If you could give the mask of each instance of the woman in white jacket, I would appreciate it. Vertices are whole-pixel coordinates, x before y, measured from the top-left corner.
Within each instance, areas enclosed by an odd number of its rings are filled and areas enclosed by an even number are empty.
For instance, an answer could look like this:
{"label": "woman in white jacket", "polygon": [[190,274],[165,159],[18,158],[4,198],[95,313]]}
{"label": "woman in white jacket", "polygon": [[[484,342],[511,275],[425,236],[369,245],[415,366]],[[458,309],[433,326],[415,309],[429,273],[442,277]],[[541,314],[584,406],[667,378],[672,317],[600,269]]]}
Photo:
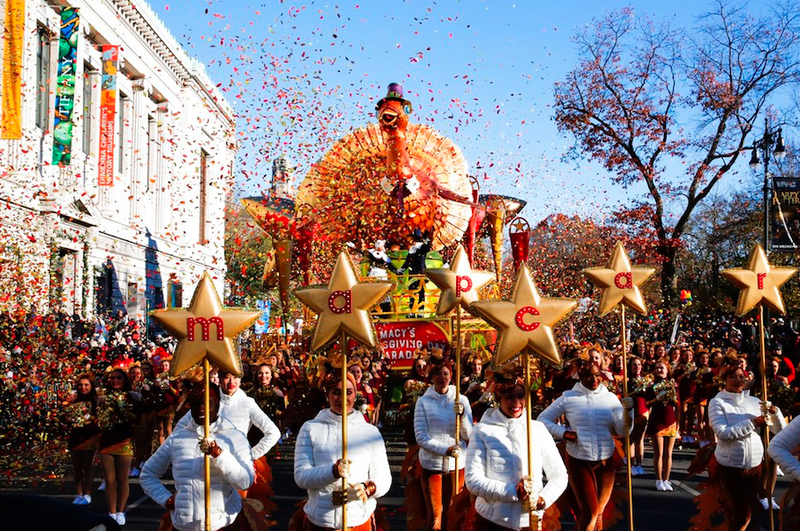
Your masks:
{"label": "woman in white jacket", "polygon": [[773,433],[779,432],[786,423],[779,409],[764,402],[744,391],[747,376],[742,368],[737,364],[724,367],[722,373],[725,389],[709,402],[708,411],[710,425],[718,440],[715,452],[719,482],[728,502],[728,513],[726,517],[729,531],[744,531],[750,523],[753,506],[757,502],[761,481],[764,450],[759,428],[769,426]]}
{"label": "woman in white jacket", "polygon": [[[532,468],[528,471],[525,396],[522,380],[511,375],[494,374],[494,394],[501,407],[488,410],[473,430],[466,456],[466,487],[476,498],[475,507],[478,514],[474,531],[487,531],[499,528],[518,530],[530,526],[528,508],[530,503],[541,518],[541,512],[556,501],[568,485],[567,471],[553,440],[542,423],[531,420]],[[543,480],[544,475],[547,479],[547,484]]]}
{"label": "woman in white jacket", "polygon": [[[280,430],[275,424],[263,411],[252,398],[248,396],[241,388],[241,377],[225,371],[219,370],[220,386],[223,392],[220,403],[220,415],[226,419],[246,436],[252,426],[256,427],[264,434],[260,441],[251,449],[251,457],[254,461],[267,454],[280,438]],[[179,422],[176,428],[183,428],[191,421],[190,415],[185,415]]]}
{"label": "woman in white jacket", "polygon": [[[575,495],[577,506],[577,531],[590,531],[594,530],[612,493],[616,471],[612,459],[615,449],[614,435],[624,436],[626,428],[626,415],[629,419],[627,429],[632,425],[632,398],[626,398],[621,401],[601,383],[603,378],[602,370],[596,363],[585,363],[579,370],[580,381],[571,390],[564,393],[539,415],[538,420],[544,424],[553,437],[566,440],[567,457],[566,462],[570,485]],[[557,418],[566,416],[569,428],[557,423]]]}
{"label": "woman in white jacket", "polygon": [[[327,374],[321,381],[331,408],[324,409],[313,419],[304,423],[298,434],[295,449],[294,476],[296,484],[308,491],[308,500],[303,509],[305,513],[304,531],[319,531],[342,528],[342,504],[346,503],[348,529],[355,531],[373,531],[376,499],[386,494],[391,486],[391,474],[384,442],[378,429],[365,421],[364,417],[353,410],[356,395],[354,377],[348,373],[346,404],[348,411],[348,458],[346,462],[340,458],[342,449],[342,404],[340,370],[327,366]],[[347,478],[348,488],[343,497],[341,490],[341,477]]]}
{"label": "woman in white jacket", "polygon": [[800,462],[797,457],[792,452],[800,443],[800,417],[796,417],[788,426],[780,431],[770,442],[768,452],[770,456],[784,472],[788,477],[796,481],[800,481]]}
{"label": "woman in white jacket", "polygon": [[[455,386],[450,385],[452,374],[452,359],[432,356],[428,360],[428,375],[431,385],[415,405],[414,422],[415,436],[420,447],[419,459],[422,470],[422,487],[426,508],[428,530],[446,529],[446,513],[452,499],[454,482],[458,480],[459,488],[463,487],[464,477],[460,471],[464,469],[464,460],[459,458],[459,471],[456,477],[455,464],[455,455],[463,456],[471,434],[473,421],[471,409],[468,399],[462,394],[457,404]],[[455,440],[456,415],[461,415],[460,444],[456,447]]]}
{"label": "woman in white jacket", "polygon": [[[210,441],[202,442],[204,417],[202,385],[190,395],[191,414],[186,415],[190,420],[176,429],[143,466],[140,477],[141,485],[146,494],[157,503],[169,510],[173,528],[182,531],[200,531],[205,528],[204,523],[205,512],[204,497],[203,464],[205,454],[211,455],[211,515],[210,528],[217,531],[234,523],[241,510],[242,504],[238,490],[247,490],[251,485],[255,476],[247,438],[228,421],[218,416],[220,394],[218,387],[212,384],[209,403]],[[175,494],[171,493],[159,480],[171,465],[175,484]]]}

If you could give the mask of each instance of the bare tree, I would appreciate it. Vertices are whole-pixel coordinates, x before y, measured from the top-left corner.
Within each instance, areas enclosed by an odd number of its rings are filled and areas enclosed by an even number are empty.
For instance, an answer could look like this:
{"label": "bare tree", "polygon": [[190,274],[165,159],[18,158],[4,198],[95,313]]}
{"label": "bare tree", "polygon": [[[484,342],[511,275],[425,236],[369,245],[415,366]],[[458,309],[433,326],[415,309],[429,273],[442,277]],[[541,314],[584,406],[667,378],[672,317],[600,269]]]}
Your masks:
{"label": "bare tree", "polygon": [[751,16],[742,5],[718,1],[714,11],[699,18],[695,27],[685,31],[658,24],[628,8],[610,14],[574,37],[580,48],[580,61],[564,80],[555,84],[555,119],[560,130],[576,136],[576,149],[601,162],[612,174],[615,182],[625,187],[644,182],[648,192],[644,204],[631,205],[631,209],[647,215],[655,237],[655,246],[662,263],[661,278],[662,295],[668,304],[673,300],[677,251],[695,208],[733,167],[748,144],[753,126],[779,91],[795,86],[800,78],[798,19],[791,4],[762,17]]}

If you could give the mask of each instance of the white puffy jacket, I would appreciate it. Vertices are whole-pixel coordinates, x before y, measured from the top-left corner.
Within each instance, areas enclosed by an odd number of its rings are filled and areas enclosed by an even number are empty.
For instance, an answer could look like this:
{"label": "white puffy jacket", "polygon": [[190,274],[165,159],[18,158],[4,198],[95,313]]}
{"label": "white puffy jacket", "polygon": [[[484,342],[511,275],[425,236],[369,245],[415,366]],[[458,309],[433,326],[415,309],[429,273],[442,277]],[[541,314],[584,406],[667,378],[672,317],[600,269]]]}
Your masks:
{"label": "white puffy jacket", "polygon": [[[453,409],[455,402],[456,389],[451,384],[446,393],[441,394],[431,387],[416,401],[414,417],[414,428],[416,439],[420,447],[419,458],[422,468],[430,471],[449,472],[455,469],[455,458],[446,456],[447,450],[455,444],[455,428],[456,416]],[[464,407],[464,415],[462,419],[460,431],[460,446],[465,453],[472,430],[473,422],[472,413],[469,400],[462,394],[459,401]],[[464,459],[459,460],[459,469],[464,469]]]}
{"label": "white puffy jacket", "polygon": [[[561,415],[565,415],[571,430],[577,433],[577,442],[567,441],[566,448],[569,456],[586,461],[599,461],[611,457],[615,450],[613,435],[625,436],[625,420],[624,409],[619,399],[602,384],[595,390],[590,390],[579,382],[570,390],[565,392],[540,414],[538,418],[556,439],[561,439],[568,428],[555,422]],[[633,422],[633,410],[630,414],[630,426]]]}
{"label": "white puffy jacket", "polygon": [[[308,491],[308,501],[303,508],[308,518],[315,526],[338,529],[342,527],[342,507],[332,505],[332,492],[341,488],[341,479],[335,479],[332,466],[341,456],[342,449],[341,416],[324,408],[315,418],[304,423],[297,436],[294,465],[294,478],[298,486]],[[388,493],[392,480],[384,440],[376,427],[366,422],[362,414],[352,413],[348,415],[348,444],[347,457],[351,462],[348,483],[354,484],[372,481],[376,487],[376,493],[364,503],[357,499],[347,503],[347,527],[362,525],[370,518],[376,507],[376,499]]]}
{"label": "white puffy jacket", "polygon": [[783,429],[770,441],[768,453],[787,475],[789,477],[800,482],[800,462],[797,457],[792,452],[795,447],[800,443],[800,417],[797,417]]}
{"label": "white puffy jacket", "polygon": [[[163,507],[172,494],[159,480],[171,464],[176,489],[174,510],[170,513],[173,526],[182,531],[199,531],[204,529],[204,457],[199,448],[199,440],[203,435],[203,427],[198,425],[191,419],[182,429],[176,429],[143,466],[140,477],[141,485],[145,493],[157,503]],[[223,450],[219,457],[211,459],[211,529],[217,530],[233,523],[241,509],[242,503],[238,490],[248,489],[254,481],[255,475],[248,442],[244,434],[223,418],[211,425],[210,436]]]}
{"label": "white puffy jacket", "polygon": [[[714,452],[718,463],[730,467],[744,469],[749,469],[759,465],[764,457],[763,445],[760,434],[752,420],[761,415],[760,400],[746,392],[735,393],[723,390],[718,393],[708,404],[709,422],[719,441]],[[777,433],[787,424],[779,408],[776,414],[770,414],[773,424],[770,429],[773,433]]]}
{"label": "white puffy jacket", "polygon": [[[253,399],[239,388],[232,396],[221,392],[219,415],[231,422],[236,429],[247,435],[251,426],[255,426],[264,434],[260,441],[251,449],[251,458],[256,460],[267,453],[277,443],[281,436],[279,428],[275,424],[261,409]],[[176,429],[180,429],[188,425],[191,420],[191,414],[185,414],[176,425]]]}
{"label": "white puffy jacket", "polygon": [[[477,512],[484,518],[498,525],[512,529],[519,529],[530,526],[528,512],[522,510],[522,504],[517,496],[516,485],[528,473],[525,411],[522,417],[512,419],[505,416],[498,407],[487,411],[473,431],[467,452],[466,465],[466,488],[477,497],[475,506]],[[534,503],[541,496],[548,507],[556,501],[568,485],[568,475],[562,459],[552,438],[543,424],[537,421],[531,421],[532,467],[532,477],[535,491],[531,497]],[[547,484],[543,483],[543,472],[547,479]]]}

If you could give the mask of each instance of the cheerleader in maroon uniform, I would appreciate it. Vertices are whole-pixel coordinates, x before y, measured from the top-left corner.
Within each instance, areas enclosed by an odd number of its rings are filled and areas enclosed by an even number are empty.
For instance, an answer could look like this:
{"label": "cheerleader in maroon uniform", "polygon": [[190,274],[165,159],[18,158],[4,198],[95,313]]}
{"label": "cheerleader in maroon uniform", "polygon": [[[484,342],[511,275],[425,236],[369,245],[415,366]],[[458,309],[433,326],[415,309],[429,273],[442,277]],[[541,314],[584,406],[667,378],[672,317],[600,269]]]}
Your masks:
{"label": "cheerleader in maroon uniform", "polygon": [[76,491],[76,495],[72,503],[78,505],[88,505],[92,502],[93,465],[96,451],[99,432],[96,421],[98,398],[93,377],[89,374],[83,374],[78,377],[76,384],[76,392],[71,395],[66,405],[67,416],[71,429],[68,440],[68,448],[72,458]]}
{"label": "cheerleader in maroon uniform", "polygon": [[124,511],[129,495],[129,486],[128,477],[133,457],[133,421],[139,409],[139,396],[131,391],[131,384],[126,372],[120,368],[110,368],[107,377],[107,383],[104,395],[98,404],[98,425],[100,429],[100,435],[98,443],[98,451],[103,469],[106,486],[106,495],[110,516],[120,525],[125,525],[126,520]]}

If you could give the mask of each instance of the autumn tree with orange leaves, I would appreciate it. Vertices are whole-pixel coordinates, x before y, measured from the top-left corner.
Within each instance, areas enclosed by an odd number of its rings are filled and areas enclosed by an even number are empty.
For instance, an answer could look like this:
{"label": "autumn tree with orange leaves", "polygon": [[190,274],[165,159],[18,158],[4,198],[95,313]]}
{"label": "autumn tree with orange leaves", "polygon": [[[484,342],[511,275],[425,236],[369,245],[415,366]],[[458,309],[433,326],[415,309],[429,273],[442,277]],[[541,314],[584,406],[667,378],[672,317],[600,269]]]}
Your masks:
{"label": "autumn tree with orange leaves", "polygon": [[654,238],[652,243],[661,262],[661,291],[667,305],[674,300],[677,253],[694,210],[747,152],[744,148],[752,144],[755,124],[783,93],[795,87],[800,79],[800,61],[798,57],[799,26],[795,7],[790,5],[764,16],[752,16],[743,5],[718,1],[713,12],[703,15],[692,29],[675,29],[664,23],[656,23],[629,8],[612,13],[577,34],[575,41],[580,47],[579,63],[555,87],[555,119],[560,131],[569,133],[577,139],[574,154],[599,161],[611,174],[615,183],[625,187],[644,182],[648,192],[639,204],[630,205],[634,221],[645,221]]}

